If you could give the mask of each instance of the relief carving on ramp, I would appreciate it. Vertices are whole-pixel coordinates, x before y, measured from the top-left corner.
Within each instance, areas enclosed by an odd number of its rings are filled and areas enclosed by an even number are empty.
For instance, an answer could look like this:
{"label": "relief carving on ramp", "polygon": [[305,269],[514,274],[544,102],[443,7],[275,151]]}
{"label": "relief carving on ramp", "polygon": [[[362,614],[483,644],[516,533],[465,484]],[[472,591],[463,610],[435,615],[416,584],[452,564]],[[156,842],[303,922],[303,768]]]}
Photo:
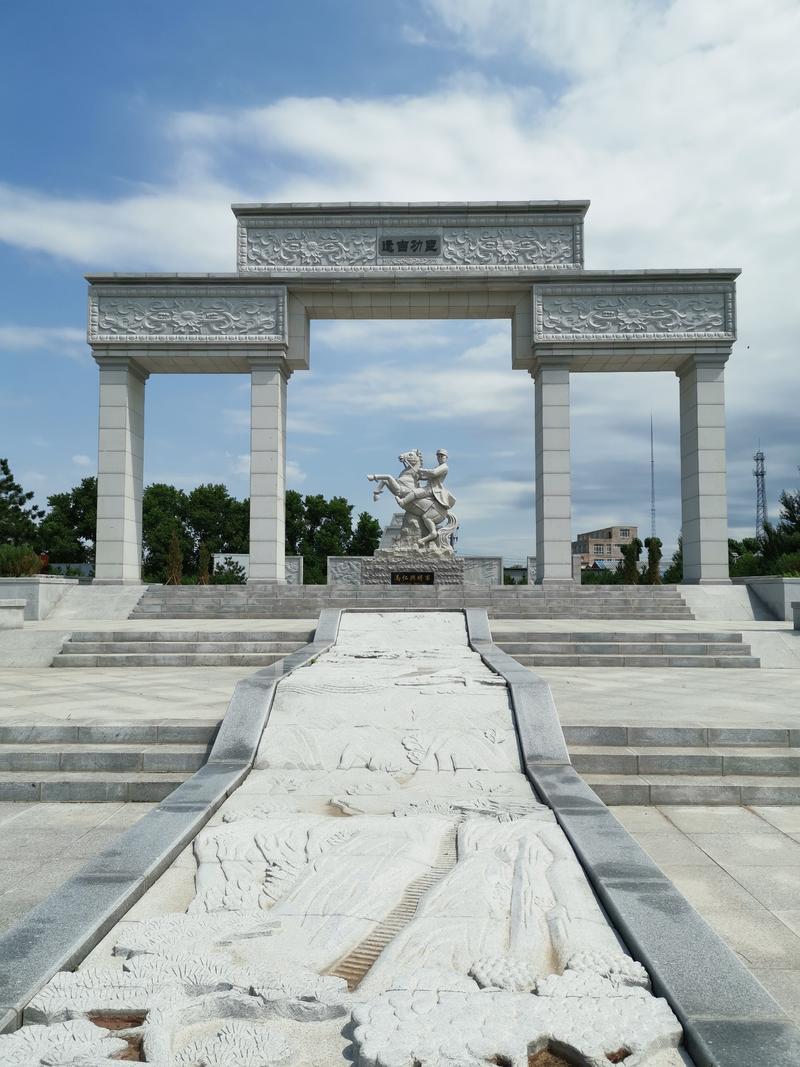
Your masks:
{"label": "relief carving on ramp", "polygon": [[124,1058],[166,1067],[322,1067],[351,1063],[364,1067],[479,1067],[486,1065],[573,1064],[678,1067],[681,1028],[665,1002],[651,995],[647,973],[619,945],[552,813],[535,801],[520,768],[507,689],[468,647],[462,614],[385,615],[346,613],[336,647],[281,682],[253,773],[194,842],[195,895],[187,910],[119,924],[109,939],[115,956],[53,978],[29,1006],[24,1029],[0,1038],[0,1063],[100,1065]]}

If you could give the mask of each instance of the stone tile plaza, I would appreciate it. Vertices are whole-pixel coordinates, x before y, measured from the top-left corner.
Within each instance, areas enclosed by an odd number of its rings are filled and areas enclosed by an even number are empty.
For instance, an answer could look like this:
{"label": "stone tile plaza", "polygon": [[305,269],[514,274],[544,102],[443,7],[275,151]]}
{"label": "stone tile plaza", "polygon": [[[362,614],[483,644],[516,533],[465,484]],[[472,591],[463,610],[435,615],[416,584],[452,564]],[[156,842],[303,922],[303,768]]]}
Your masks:
{"label": "stone tile plaza", "polygon": [[[0,1065],[137,1063],[170,1067],[445,1067],[587,1065],[733,1067],[800,1062],[800,578],[729,580],[724,375],[736,346],[736,269],[609,271],[583,268],[585,202],[275,203],[236,205],[234,273],[89,275],[88,339],[99,373],[99,440],[94,581],[47,575],[0,578],[0,925]],[[312,319],[509,319],[512,365],[534,397],[535,554],[528,559],[528,584],[504,586],[502,557],[457,552],[459,485],[444,447],[433,457],[394,441],[363,475],[369,492],[394,498],[397,511],[373,555],[330,556],[326,584],[304,583],[302,558],[287,555],[287,431],[294,375],[308,370]],[[583,584],[572,551],[570,388],[576,373],[671,372],[678,377],[683,581],[677,584]],[[246,584],[156,584],[143,581],[143,496],[147,381],[157,374],[250,376],[250,510]]]}

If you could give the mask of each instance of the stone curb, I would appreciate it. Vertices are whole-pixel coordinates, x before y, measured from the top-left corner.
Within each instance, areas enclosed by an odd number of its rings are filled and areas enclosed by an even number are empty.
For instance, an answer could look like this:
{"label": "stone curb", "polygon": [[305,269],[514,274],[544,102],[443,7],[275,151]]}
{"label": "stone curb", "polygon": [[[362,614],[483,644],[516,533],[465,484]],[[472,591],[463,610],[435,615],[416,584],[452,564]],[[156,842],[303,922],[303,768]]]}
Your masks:
{"label": "stone curb", "polygon": [[284,659],[238,682],[206,763],[145,816],[0,936],[0,1033],[19,1028],[24,1008],[57,971],[75,968],[167,868],[248,774],[269,716],[277,682],[328,649],[336,640],[341,612],[334,608],[321,611],[313,640]]}
{"label": "stone curb", "polygon": [[[684,1027],[684,1044],[696,1067],[751,1067],[762,1062],[800,1064],[800,1030],[734,953],[695,910],[571,766],[568,754],[564,760],[554,759],[553,729],[542,688],[535,689],[537,700],[518,701],[515,689],[526,688],[519,672],[535,677],[493,645],[486,611],[474,609],[466,611],[469,643],[491,669],[507,679],[517,722],[525,772],[538,796],[550,807],[574,849],[592,887],[629,950],[649,970],[654,992],[666,999]],[[557,712],[549,697],[559,730]],[[540,687],[550,690],[541,678]]]}

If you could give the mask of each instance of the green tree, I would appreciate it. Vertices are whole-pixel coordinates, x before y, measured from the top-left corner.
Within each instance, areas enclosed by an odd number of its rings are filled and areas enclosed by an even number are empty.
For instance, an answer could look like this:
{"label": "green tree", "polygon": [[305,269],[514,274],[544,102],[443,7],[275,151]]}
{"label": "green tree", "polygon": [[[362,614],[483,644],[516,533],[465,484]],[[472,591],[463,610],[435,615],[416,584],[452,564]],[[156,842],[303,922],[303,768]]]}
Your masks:
{"label": "green tree", "polygon": [[33,491],[25,492],[20,485],[15,481],[6,458],[0,458],[0,544],[26,545],[35,543],[37,538],[37,524],[45,512],[32,502],[34,495]]}
{"label": "green tree", "polygon": [[210,581],[210,554],[207,546],[204,543],[200,545],[198,555],[198,573],[197,578],[198,584],[204,585],[208,585]]}
{"label": "green tree", "polygon": [[643,545],[639,538],[634,538],[629,544],[620,546],[623,557],[623,560],[620,566],[623,584],[637,584],[640,576],[638,563],[641,553]]}
{"label": "green tree", "polygon": [[294,490],[287,490],[285,496],[285,552],[290,555],[301,555],[303,535],[305,527],[305,517],[303,495]]}
{"label": "green tree", "polygon": [[673,555],[670,563],[666,569],[663,576],[663,581],[668,584],[678,584],[682,582],[683,578],[683,546],[682,537],[679,536],[676,549]]}
{"label": "green tree", "polygon": [[372,555],[380,540],[381,527],[378,521],[365,512],[361,513],[354,532],[352,521],[353,506],[343,497],[334,497],[328,500],[320,494],[304,496],[290,489],[286,494],[286,553],[290,555],[302,555],[304,563],[304,583],[309,584],[324,584],[327,579],[327,556]]}
{"label": "green tree", "polygon": [[192,556],[195,543],[185,527],[187,504],[186,494],[181,490],[163,483],[156,483],[145,488],[143,495],[143,538],[144,572],[154,581],[161,581],[167,569],[167,559],[173,531],[177,532],[182,559]]}
{"label": "green tree", "polygon": [[42,551],[47,552],[51,562],[93,562],[94,556],[97,516],[97,479],[93,476],[85,478],[69,491],[48,496],[49,511],[38,527],[37,544]]}
{"label": "green tree", "polygon": [[189,561],[191,567],[199,563],[200,544],[205,544],[209,552],[247,552],[250,509],[249,501],[238,500],[228,492],[227,486],[209,483],[193,489],[186,498],[186,530],[193,542],[191,557]]}
{"label": "green tree", "polygon": [[347,554],[355,556],[372,556],[379,545],[382,532],[382,527],[378,520],[366,512],[362,512],[359,516],[348,550]]}
{"label": "green tree", "polygon": [[183,572],[183,553],[181,547],[181,539],[177,523],[173,525],[168,546],[166,566],[166,571],[164,579],[165,584],[180,584]]}
{"label": "green tree", "polygon": [[661,584],[660,568],[660,564],[662,557],[662,543],[660,539],[656,537],[650,537],[645,540],[644,544],[648,553],[648,557],[646,577],[647,583],[653,585]]}

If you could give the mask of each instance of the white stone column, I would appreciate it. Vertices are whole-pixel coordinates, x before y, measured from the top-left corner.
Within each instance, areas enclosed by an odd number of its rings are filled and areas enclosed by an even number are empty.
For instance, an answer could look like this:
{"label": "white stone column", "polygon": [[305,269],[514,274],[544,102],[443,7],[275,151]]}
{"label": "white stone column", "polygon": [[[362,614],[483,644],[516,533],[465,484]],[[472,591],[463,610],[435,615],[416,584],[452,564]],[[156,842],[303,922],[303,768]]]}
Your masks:
{"label": "white stone column", "polygon": [[683,581],[687,583],[723,583],[729,581],[724,392],[724,366],[728,355],[698,355],[690,358],[677,372],[680,389],[681,486],[683,553]]}
{"label": "white stone column", "polygon": [[251,356],[251,444],[250,467],[250,528],[249,533],[250,581],[285,583],[285,490],[286,442],[286,387],[290,373],[283,355]]}
{"label": "white stone column", "polygon": [[141,582],[142,542],[142,513],[145,382],[148,376],[129,356],[95,356],[99,369],[99,407],[98,486],[95,582],[102,584],[136,584]]}
{"label": "white stone column", "polygon": [[572,581],[571,526],[570,445],[569,365],[564,359],[540,359],[532,372],[535,384],[536,534],[537,583]]}

